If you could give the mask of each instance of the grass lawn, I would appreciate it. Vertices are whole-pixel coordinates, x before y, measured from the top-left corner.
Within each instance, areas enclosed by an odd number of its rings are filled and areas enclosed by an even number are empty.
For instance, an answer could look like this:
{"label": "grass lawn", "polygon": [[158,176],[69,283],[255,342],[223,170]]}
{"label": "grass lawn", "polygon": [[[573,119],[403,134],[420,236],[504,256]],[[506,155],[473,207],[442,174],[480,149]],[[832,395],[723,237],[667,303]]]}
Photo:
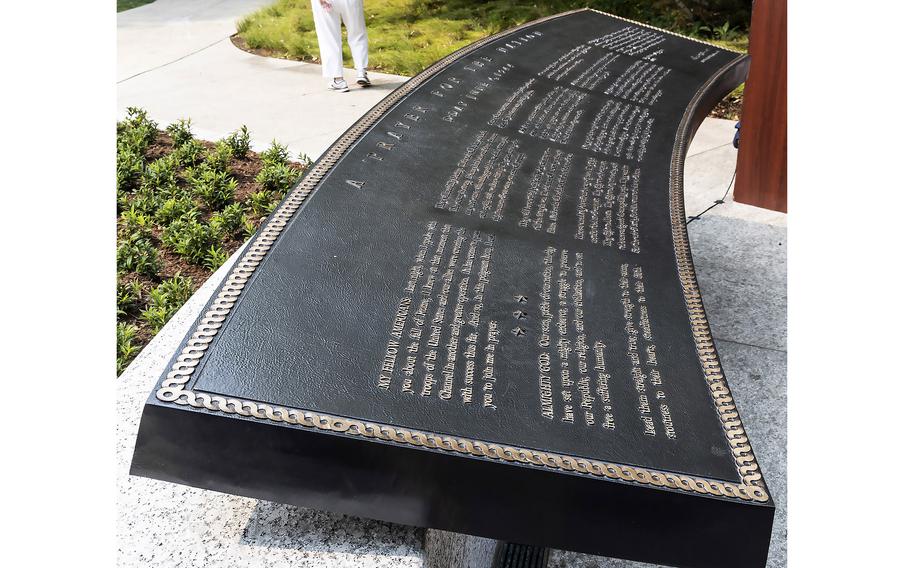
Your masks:
{"label": "grass lawn", "polygon": [[117,0],[117,12],[120,12],[134,8],[153,2],[155,0]]}
{"label": "grass lawn", "polygon": [[[365,12],[369,36],[371,69],[411,76],[452,52],[477,40],[528,21],[568,10],[587,6],[716,43],[744,53],[748,45],[747,27],[749,18],[748,3],[735,0],[712,0],[706,3],[714,8],[703,13],[681,13],[677,2],[666,0],[614,0],[596,1],[556,0],[533,2],[511,0],[365,0]],[[310,0],[278,0],[244,18],[238,24],[238,35],[235,42],[242,48],[267,56],[319,62],[319,53]],[[741,103],[741,92],[727,98],[713,115],[736,119]],[[343,47],[347,63],[352,60],[346,42]],[[718,17],[719,10],[731,17]]]}
{"label": "grass lawn", "polygon": [[275,143],[262,155],[251,152],[249,135],[245,126],[215,144],[193,139],[189,120],[182,120],[161,131],[142,109],[130,108],[125,119],[117,124],[117,370],[118,376],[138,353],[218,267],[248,238],[253,234],[311,163],[305,156],[302,165],[290,162],[286,148]]}
{"label": "grass lawn", "polygon": [[[500,31],[537,18],[571,9],[588,6],[704,39],[741,51],[746,50],[748,38],[745,31],[727,19],[713,26],[680,14],[675,2],[647,1],[558,1],[524,2],[512,0],[490,0],[483,2],[467,0],[365,0],[365,12],[370,41],[370,60],[372,68],[386,72],[412,76],[437,60],[461,47]],[[279,0],[240,20],[238,24],[239,36],[248,48],[273,56],[318,62],[318,44],[309,0]],[[350,53],[345,43],[345,56],[350,62]],[[744,21],[748,23],[748,11]]]}

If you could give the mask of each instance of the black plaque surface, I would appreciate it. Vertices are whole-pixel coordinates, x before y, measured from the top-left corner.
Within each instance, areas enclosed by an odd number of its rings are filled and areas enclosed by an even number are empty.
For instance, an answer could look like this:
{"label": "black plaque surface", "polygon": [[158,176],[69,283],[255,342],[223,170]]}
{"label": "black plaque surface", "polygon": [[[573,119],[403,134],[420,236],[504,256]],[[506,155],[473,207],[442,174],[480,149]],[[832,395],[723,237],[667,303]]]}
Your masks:
{"label": "black plaque surface", "polygon": [[718,98],[743,81],[749,60],[733,52],[586,9],[540,20],[476,43],[440,61],[383,100],[329,149],[264,225],[195,326],[145,407],[133,463],[133,473],[227,492],[508,540],[684,566],[763,566],[774,509],[723,376],[703,309],[689,252],[682,196],[682,160],[696,127]]}

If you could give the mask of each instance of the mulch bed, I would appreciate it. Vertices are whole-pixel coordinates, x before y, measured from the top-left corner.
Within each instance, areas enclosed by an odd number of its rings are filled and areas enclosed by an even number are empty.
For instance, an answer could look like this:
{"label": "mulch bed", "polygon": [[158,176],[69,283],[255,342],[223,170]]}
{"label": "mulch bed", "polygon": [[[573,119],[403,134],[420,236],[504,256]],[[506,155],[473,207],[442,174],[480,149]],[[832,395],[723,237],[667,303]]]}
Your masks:
{"label": "mulch bed", "polygon": [[[155,285],[179,273],[192,279],[196,288],[200,287],[214,271],[192,263],[162,246],[160,239],[162,228],[155,226],[152,231],[161,264],[161,269],[155,278],[139,276],[150,284]],[[240,203],[245,202],[251,194],[262,189],[255,179],[263,165],[257,153],[250,151],[243,158],[232,157],[230,164],[230,172],[238,182],[234,201]],[[165,156],[175,150],[172,138],[164,132],[159,132],[155,140],[149,147],[146,156],[148,163]],[[231,255],[246,241],[235,238],[221,241],[222,247]],[[209,209],[203,204],[198,204],[202,213],[200,220],[208,222],[212,214],[217,212]],[[216,144],[206,141],[198,141],[208,150],[213,149]],[[303,167],[291,161],[288,165],[302,173]],[[267,217],[267,215],[258,219],[257,225],[262,223]]]}
{"label": "mulch bed", "polygon": [[724,98],[721,102],[717,104],[709,115],[711,117],[735,120],[740,120],[742,112],[742,106],[743,100],[742,91],[737,91]]}
{"label": "mulch bed", "polygon": [[[160,268],[155,276],[151,277],[147,275],[130,272],[119,275],[118,282],[122,283],[137,280],[141,283],[144,296],[161,283],[179,274],[192,280],[194,291],[201,287],[214,272],[208,268],[191,262],[165,247],[161,241],[162,228],[157,225],[151,228],[152,240],[156,250]],[[234,202],[243,204],[251,194],[262,190],[261,185],[254,180],[262,167],[262,162],[257,152],[249,151],[244,157],[232,157],[229,166],[231,175],[237,180]],[[127,323],[137,327],[136,341],[140,348],[145,346],[155,335],[148,324],[140,317],[139,310],[134,310],[124,316],[118,317],[118,323]],[[158,131],[156,138],[149,146],[145,154],[146,164],[172,153],[175,148],[173,140],[166,132]],[[245,241],[244,237],[236,238],[229,237],[221,240],[219,244],[229,255],[234,253]],[[211,210],[203,203],[196,201],[201,213],[200,220],[207,223],[216,211]],[[197,139],[208,152],[215,147],[214,143]],[[305,167],[294,162],[289,162],[288,166],[302,173]],[[265,215],[257,219],[251,219],[258,227],[269,215]]]}

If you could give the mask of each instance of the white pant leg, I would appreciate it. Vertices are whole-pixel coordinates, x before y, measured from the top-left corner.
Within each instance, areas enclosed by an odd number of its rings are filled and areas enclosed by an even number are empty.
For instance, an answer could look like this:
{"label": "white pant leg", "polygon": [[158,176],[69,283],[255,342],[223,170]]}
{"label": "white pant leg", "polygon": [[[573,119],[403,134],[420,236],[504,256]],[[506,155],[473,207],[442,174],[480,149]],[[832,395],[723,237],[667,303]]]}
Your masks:
{"label": "white pant leg", "polygon": [[365,70],[368,65],[368,41],[364,13],[363,0],[332,0],[336,10],[340,12],[341,17],[347,30],[348,42],[351,49],[355,69],[359,71]]}
{"label": "white pant leg", "polygon": [[312,0],[311,2],[322,64],[323,76],[326,78],[343,77],[341,28],[340,19],[341,12],[339,9],[343,3],[341,0],[333,0],[333,9],[325,10],[318,0]]}

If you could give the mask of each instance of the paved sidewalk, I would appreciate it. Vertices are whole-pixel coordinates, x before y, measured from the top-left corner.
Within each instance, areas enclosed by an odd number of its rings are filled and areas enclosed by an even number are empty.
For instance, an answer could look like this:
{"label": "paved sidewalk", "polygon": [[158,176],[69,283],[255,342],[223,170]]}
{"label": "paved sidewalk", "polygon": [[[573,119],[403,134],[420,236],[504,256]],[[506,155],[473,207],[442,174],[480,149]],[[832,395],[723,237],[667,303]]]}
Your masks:
{"label": "paved sidewalk", "polygon": [[[245,123],[251,130],[254,149],[262,149],[274,138],[287,145],[294,155],[300,151],[316,159],[353,122],[407,78],[372,73],[376,87],[340,94],[327,92],[317,65],[259,57],[239,50],[229,41],[237,20],[269,0],[157,0],[151,4],[118,14],[118,117],[130,106],[142,106],[162,127],[180,118],[192,118],[196,136],[214,141]],[[117,381],[118,532],[119,566],[424,566],[428,565],[422,546],[423,530],[216,493],[127,475],[142,405],[170,357],[223,275],[230,261],[204,285],[143,351]],[[706,307],[724,367],[778,509],[769,567],[786,566],[786,215],[735,203],[729,195],[725,202],[688,226],[693,252]],[[701,127],[689,151],[685,169],[686,211],[693,216],[723,196],[734,170],[737,151],[731,147],[734,122],[709,118]],[[556,551],[550,567],[629,567],[646,565]]]}
{"label": "paved sidewalk", "polygon": [[[367,89],[355,87],[348,93],[328,92],[320,66],[302,62],[261,57],[239,50],[229,38],[236,31],[235,22],[268,2],[264,0],[157,0],[150,4],[118,14],[118,118],[130,106],[143,107],[163,127],[181,118],[191,118],[195,135],[203,139],[216,140],[245,124],[250,128],[254,150],[263,150],[273,138],[288,146],[292,156],[303,153],[315,159],[355,120],[408,78],[380,73],[370,73],[374,86]],[[349,83],[353,84],[354,72],[346,68]]]}
{"label": "paved sidewalk", "polygon": [[[273,138],[288,146],[293,156],[302,152],[315,159],[360,116],[408,79],[401,76],[371,72],[375,86],[368,89],[353,88],[349,93],[328,92],[319,65],[252,55],[236,48],[230,40],[239,19],[266,4],[269,0],[157,0],[153,3],[118,14],[118,116],[122,116],[128,106],[142,106],[162,127],[182,118],[192,118],[194,133],[201,138],[214,141],[245,124],[251,129],[254,149],[264,149]],[[722,195],[734,168],[736,154],[730,143],[734,134],[733,121],[707,119],[691,147],[686,175],[696,188],[686,199],[693,215]],[[749,217],[765,222],[780,223],[783,217],[750,207]],[[349,79],[353,79],[353,70],[345,70]]]}

